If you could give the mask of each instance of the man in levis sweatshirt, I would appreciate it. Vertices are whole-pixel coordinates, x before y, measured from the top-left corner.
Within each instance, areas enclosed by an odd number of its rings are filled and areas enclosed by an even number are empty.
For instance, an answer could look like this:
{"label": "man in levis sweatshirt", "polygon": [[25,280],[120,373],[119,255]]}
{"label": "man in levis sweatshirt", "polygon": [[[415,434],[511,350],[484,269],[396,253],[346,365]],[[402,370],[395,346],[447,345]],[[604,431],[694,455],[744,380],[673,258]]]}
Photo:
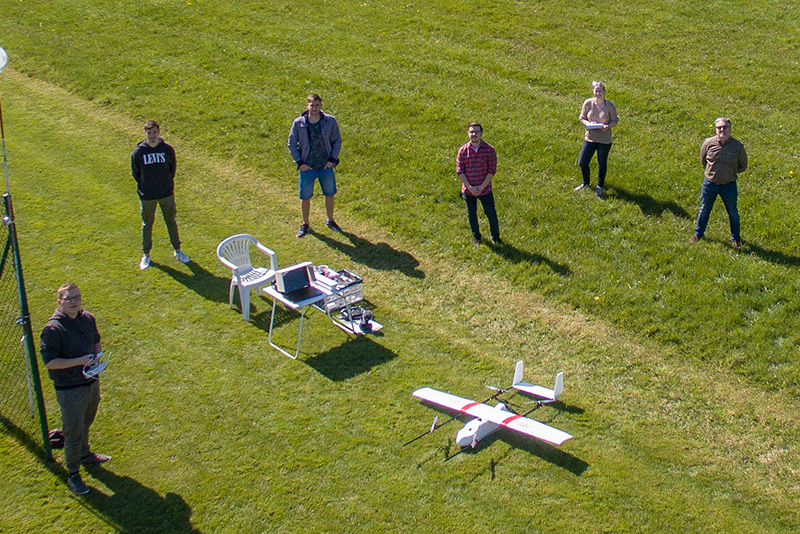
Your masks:
{"label": "man in levis sweatshirt", "polygon": [[132,174],[137,183],[137,192],[141,201],[142,233],[142,246],[143,256],[138,267],[143,270],[150,266],[150,253],[152,246],[152,231],[157,207],[160,206],[176,259],[183,263],[189,263],[189,258],[182,252],[176,219],[177,210],[174,195],[174,179],[176,171],[176,158],[174,149],[160,137],[160,125],[155,121],[150,120],[145,123],[144,128],[147,138],[138,144],[131,157],[131,166]]}

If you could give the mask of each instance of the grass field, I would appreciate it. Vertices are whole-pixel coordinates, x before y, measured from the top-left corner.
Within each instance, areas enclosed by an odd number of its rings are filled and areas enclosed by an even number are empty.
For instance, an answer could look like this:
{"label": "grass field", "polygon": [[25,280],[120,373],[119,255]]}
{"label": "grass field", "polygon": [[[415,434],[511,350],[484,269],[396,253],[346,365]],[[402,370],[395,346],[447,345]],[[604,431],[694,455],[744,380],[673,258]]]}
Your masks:
{"label": "grass field", "polygon": [[[78,282],[114,358],[103,380],[103,400],[91,442],[114,460],[84,478],[96,491],[80,500],[68,494],[62,460],[42,464],[37,446],[14,432],[0,431],[0,473],[10,491],[0,508],[0,532],[442,532],[492,529],[522,532],[791,532],[800,529],[798,299],[799,127],[795,117],[800,16],[791,2],[652,1],[475,3],[447,0],[428,3],[191,1],[1,1],[0,41],[11,59],[0,80],[12,188],[35,332],[41,329],[55,305],[54,291],[65,279]],[[213,254],[219,240],[245,230],[275,250],[282,266],[306,259],[357,272],[365,278],[365,295],[385,328],[381,335],[351,339],[315,314],[306,323],[301,360],[285,359],[267,343],[271,302],[256,298],[250,324],[226,305],[229,275]],[[518,359],[525,359],[528,380],[549,385],[558,370],[567,374],[563,403],[534,412],[536,417],[576,436],[559,449],[503,434],[452,460],[454,424],[405,448],[400,445],[428,427],[434,414],[409,395],[422,384],[481,400],[485,384],[506,385]],[[345,235],[325,230],[321,198],[312,201],[312,236],[295,239],[299,218],[295,171],[285,146],[289,125],[313,90],[343,128],[337,216]],[[127,159],[147,118],[161,121],[163,137],[177,149],[179,224],[190,266],[174,261],[162,223],[157,223],[151,270],[139,272],[138,204]],[[715,207],[705,242],[690,247],[702,173],[696,152],[719,114],[733,118],[733,134],[747,146],[751,166],[739,182],[744,248],[738,255],[730,247],[724,208]],[[505,246],[473,248],[454,170],[454,156],[471,120],[480,120],[500,159],[495,188]],[[603,80],[622,117],[611,153],[607,197],[573,193],[582,132],[576,116],[594,78]],[[300,320],[286,311],[278,316],[277,340],[289,345]],[[50,420],[57,427],[59,416],[50,381],[43,376]]]}

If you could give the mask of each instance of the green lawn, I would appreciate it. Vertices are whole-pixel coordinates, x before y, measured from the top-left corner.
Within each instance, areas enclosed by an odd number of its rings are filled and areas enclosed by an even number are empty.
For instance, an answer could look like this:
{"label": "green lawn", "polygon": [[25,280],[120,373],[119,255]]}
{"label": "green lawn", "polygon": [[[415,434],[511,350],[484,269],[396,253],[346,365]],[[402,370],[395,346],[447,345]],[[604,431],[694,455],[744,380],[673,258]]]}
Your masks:
{"label": "green lawn", "polygon": [[[792,99],[798,82],[799,11],[787,3],[652,1],[592,3],[439,1],[430,3],[197,1],[98,2],[4,0],[0,36],[11,61],[0,77],[10,173],[35,333],[55,308],[54,290],[65,280],[77,281],[113,355],[92,442],[114,460],[84,478],[98,491],[78,500],[65,489],[61,454],[46,465],[33,444],[10,431],[0,431],[0,474],[11,494],[0,507],[0,532],[441,532],[488,528],[518,532],[790,532],[800,528],[798,472],[799,324],[796,174],[800,173],[799,129]],[[213,254],[220,239],[246,230],[277,251],[281,266],[307,259],[360,273],[383,333],[351,339],[316,314],[307,321],[300,361],[286,359],[267,344],[271,302],[257,298],[249,325],[226,304],[229,275]],[[533,415],[576,436],[558,449],[504,433],[445,463],[457,427],[454,423],[405,448],[400,445],[428,427],[435,412],[415,402],[409,393],[422,384],[479,400],[487,396],[484,384],[507,385],[518,359],[525,359],[527,380],[549,386],[559,369],[567,375],[563,402]],[[321,198],[312,203],[312,236],[295,239],[299,218],[295,171],[285,146],[289,125],[313,90],[340,122],[344,139],[336,208],[344,236],[324,229]],[[156,118],[179,156],[177,195],[183,249],[195,261],[187,267],[173,260],[163,224],[157,222],[151,270],[139,272],[138,206],[128,158],[148,118]],[[702,173],[696,152],[719,114],[733,118],[733,134],[747,146],[751,167],[739,180],[744,248],[738,255],[730,247],[724,208],[716,206],[705,242],[690,247]],[[473,248],[454,170],[455,153],[471,120],[480,120],[500,159],[495,188],[505,246]],[[603,79],[622,117],[611,154],[607,198],[574,193],[581,136],[577,115],[593,79]],[[290,345],[300,320],[286,311],[278,316],[277,340]],[[60,421],[51,383],[43,377],[51,424]]]}

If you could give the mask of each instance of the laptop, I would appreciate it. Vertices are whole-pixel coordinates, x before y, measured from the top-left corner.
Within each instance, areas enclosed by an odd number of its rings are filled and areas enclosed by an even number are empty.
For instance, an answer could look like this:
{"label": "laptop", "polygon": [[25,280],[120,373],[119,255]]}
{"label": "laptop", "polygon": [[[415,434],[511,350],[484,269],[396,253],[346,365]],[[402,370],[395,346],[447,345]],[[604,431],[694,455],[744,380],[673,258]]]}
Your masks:
{"label": "laptop", "polygon": [[302,262],[302,263],[276,271],[275,276],[275,285],[277,290],[284,295],[287,299],[297,303],[317,297],[326,295],[321,291],[311,285],[315,280],[315,275],[312,262]]}

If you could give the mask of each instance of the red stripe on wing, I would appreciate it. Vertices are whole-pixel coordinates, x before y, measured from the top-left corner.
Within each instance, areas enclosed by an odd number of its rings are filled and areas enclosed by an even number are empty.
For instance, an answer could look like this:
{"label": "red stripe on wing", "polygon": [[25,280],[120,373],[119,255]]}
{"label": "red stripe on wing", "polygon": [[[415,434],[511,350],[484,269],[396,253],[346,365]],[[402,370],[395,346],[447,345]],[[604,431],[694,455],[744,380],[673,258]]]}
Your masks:
{"label": "red stripe on wing", "polygon": [[523,417],[519,415],[511,415],[513,416],[507,418],[500,423],[504,426],[506,426],[513,421],[517,419]]}
{"label": "red stripe on wing", "polygon": [[473,402],[466,404],[459,410],[466,413],[468,409],[481,404],[483,403],[473,401]]}

